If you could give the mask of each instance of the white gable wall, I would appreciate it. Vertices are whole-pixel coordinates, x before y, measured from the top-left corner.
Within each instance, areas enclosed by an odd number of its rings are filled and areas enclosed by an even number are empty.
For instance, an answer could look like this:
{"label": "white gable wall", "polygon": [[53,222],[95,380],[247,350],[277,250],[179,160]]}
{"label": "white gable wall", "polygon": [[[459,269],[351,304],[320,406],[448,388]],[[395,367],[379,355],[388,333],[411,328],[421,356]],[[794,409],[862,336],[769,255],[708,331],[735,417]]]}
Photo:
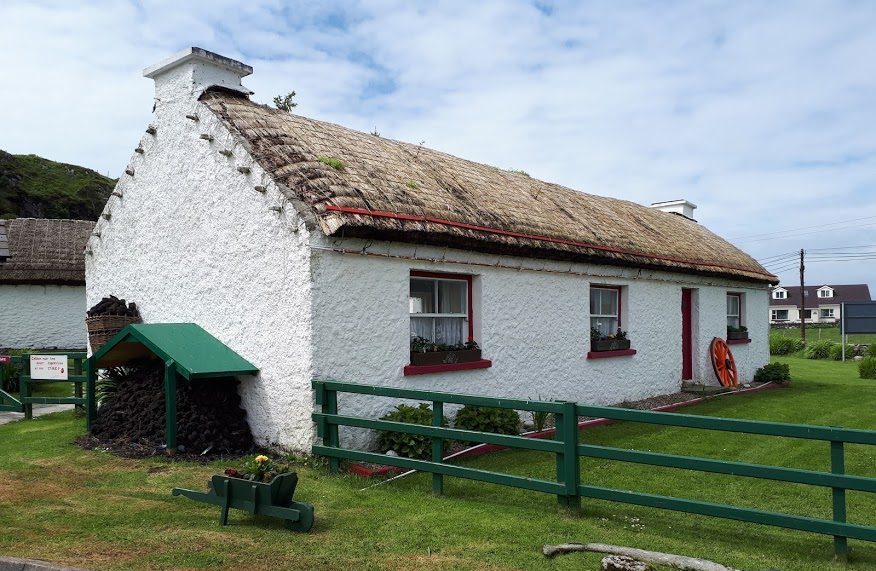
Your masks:
{"label": "white gable wall", "polygon": [[[259,376],[242,379],[241,394],[254,435],[260,443],[308,450],[311,436],[310,273],[306,231],[298,229],[303,224],[288,204],[281,214],[268,208],[285,204],[276,188],[210,112],[189,99],[160,103],[152,124],[158,129],[155,135],[144,134],[141,145],[145,153],[132,156],[133,177],[123,173],[116,190],[124,196],[111,198],[104,212],[112,217],[100,220],[96,229],[101,236],[90,240],[91,255],[86,255],[88,307],[110,294],[136,302],[145,322],[195,322],[261,369]],[[251,174],[239,173],[237,166],[250,166]],[[184,117],[193,112],[200,116],[198,123]],[[268,186],[265,194],[254,190],[255,184]],[[234,157],[220,155],[221,149],[232,149]],[[215,138],[212,142],[199,138],[204,132]]]}
{"label": "white gable wall", "polygon": [[[717,385],[707,352],[713,337],[726,338],[726,293],[744,292],[744,323],[749,327],[752,343],[732,346],[742,381],[751,381],[755,370],[768,362],[767,288],[720,279],[602,266],[484,255],[462,251],[374,242],[367,244],[367,251],[392,256],[341,254],[330,249],[361,251],[367,243],[355,240],[324,241],[324,249],[315,249],[313,308],[314,373],[317,377],[371,384],[516,398],[571,400],[590,404],[605,405],[679,391],[681,383],[681,288],[696,287],[694,321],[694,378]],[[483,357],[493,361],[492,368],[408,376],[402,375],[409,356],[409,279],[411,269],[473,274],[475,337],[483,349]],[[623,330],[627,330],[637,355],[589,360],[589,290],[591,283],[626,286]],[[388,400],[349,395],[340,401],[340,412],[378,417],[393,405]],[[475,262],[483,265],[438,263],[405,259],[413,258]],[[362,445],[365,439],[360,432],[353,440]],[[528,268],[532,270],[500,268],[496,265]]]}
{"label": "white gable wall", "polygon": [[81,349],[86,346],[85,311],[85,286],[49,285],[38,285],[26,284],[18,285],[0,284],[0,348],[46,348]]}

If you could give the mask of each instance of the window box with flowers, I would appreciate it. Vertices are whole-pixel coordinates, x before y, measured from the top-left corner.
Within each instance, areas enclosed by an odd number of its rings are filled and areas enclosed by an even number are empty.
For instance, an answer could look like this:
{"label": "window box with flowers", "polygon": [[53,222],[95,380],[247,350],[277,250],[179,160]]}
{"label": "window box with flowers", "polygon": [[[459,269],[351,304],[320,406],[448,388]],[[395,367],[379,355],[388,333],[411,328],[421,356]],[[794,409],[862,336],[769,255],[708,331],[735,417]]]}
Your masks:
{"label": "window box with flowers", "polygon": [[631,343],[627,336],[627,332],[623,331],[619,329],[614,333],[606,335],[602,334],[598,329],[592,328],[590,341],[591,345],[591,351],[597,352],[600,351],[613,351],[626,350],[630,349]]}
{"label": "window box with flowers", "polygon": [[413,337],[411,342],[410,365],[433,365],[459,363],[477,361],[481,359],[481,350],[475,341],[452,345],[443,345],[434,343],[422,337]]}
{"label": "window box with flowers", "polygon": [[747,340],[749,337],[747,327],[743,326],[727,326],[727,340]]}

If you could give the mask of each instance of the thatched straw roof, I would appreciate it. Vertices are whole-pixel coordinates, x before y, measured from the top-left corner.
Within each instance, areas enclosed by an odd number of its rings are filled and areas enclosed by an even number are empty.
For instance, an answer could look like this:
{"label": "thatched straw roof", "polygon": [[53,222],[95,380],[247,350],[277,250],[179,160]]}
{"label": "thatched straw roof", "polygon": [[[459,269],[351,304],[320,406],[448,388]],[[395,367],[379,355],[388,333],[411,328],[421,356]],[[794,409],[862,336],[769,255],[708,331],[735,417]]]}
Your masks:
{"label": "thatched straw roof", "polygon": [[0,283],[11,284],[48,284],[81,285],[85,283],[84,247],[96,223],[90,221],[57,219],[41,219],[20,218],[0,222],[0,235],[6,234],[9,254],[4,263],[0,261]]}
{"label": "thatched straw roof", "polygon": [[778,282],[776,278],[745,253],[693,221],[627,201],[587,194],[521,174],[469,161],[419,146],[395,141],[279,111],[227,92],[206,92],[201,100],[241,139],[253,157],[295,203],[311,207],[325,235],[383,239],[446,246],[486,252],[555,259],[585,261],[731,277],[756,282]]}

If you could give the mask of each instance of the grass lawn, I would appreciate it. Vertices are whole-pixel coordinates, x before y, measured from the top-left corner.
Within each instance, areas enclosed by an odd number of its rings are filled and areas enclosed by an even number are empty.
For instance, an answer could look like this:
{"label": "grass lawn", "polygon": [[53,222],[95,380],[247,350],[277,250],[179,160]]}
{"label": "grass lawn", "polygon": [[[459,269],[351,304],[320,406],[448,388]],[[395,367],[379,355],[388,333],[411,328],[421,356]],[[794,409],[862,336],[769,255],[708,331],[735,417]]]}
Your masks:
{"label": "grass lawn", "polygon": [[[838,343],[841,342],[841,334],[839,326],[834,327],[816,328],[807,327],[806,335],[807,341],[830,340]],[[869,344],[876,343],[876,334],[847,334],[847,343],[858,344]],[[771,334],[785,337],[800,338],[800,331],[799,326],[790,328],[771,328],[770,332]]]}
{"label": "grass lawn", "polygon": [[[84,421],[69,412],[0,426],[0,554],[45,559],[97,569],[199,569],[215,567],[242,569],[597,569],[600,555],[575,553],[549,562],[540,555],[541,544],[574,541],[611,543],[707,558],[742,569],[823,570],[876,569],[876,545],[852,540],[852,561],[848,566],[833,563],[831,537],[585,499],[581,517],[558,513],[552,496],[446,477],[444,497],[430,495],[429,475],[418,475],[362,492],[358,490],[372,483],[352,476],[331,476],[322,468],[300,467],[299,499],[316,505],[316,526],[309,535],[285,531],[279,523],[233,511],[227,528],[217,527],[218,508],[169,496],[174,485],[204,490],[207,478],[227,465],[123,459],[98,451],[85,452],[70,444],[84,429]],[[854,364],[781,358],[790,364],[795,381],[792,388],[718,399],[684,410],[691,413],[866,428],[876,428],[876,381],[859,381]],[[829,489],[584,459],[581,478],[585,482],[823,517],[831,515]],[[625,424],[586,430],[585,441],[618,446],[818,469],[828,468],[828,444],[793,440]],[[541,477],[553,477],[554,459],[539,453],[503,452],[472,461],[475,466]],[[876,496],[849,492],[849,521],[876,526]],[[876,477],[876,450],[848,445],[847,472]]]}

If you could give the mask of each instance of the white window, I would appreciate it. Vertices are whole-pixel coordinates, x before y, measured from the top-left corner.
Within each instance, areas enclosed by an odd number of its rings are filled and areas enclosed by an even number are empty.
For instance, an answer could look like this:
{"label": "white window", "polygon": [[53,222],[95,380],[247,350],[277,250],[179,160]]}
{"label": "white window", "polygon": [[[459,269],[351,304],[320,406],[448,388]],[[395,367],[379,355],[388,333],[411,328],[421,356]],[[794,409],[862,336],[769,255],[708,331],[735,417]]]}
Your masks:
{"label": "white window", "polygon": [[742,325],[741,317],[742,301],[742,294],[734,293],[727,293],[727,326],[738,328]]}
{"label": "white window", "polygon": [[820,310],[820,317],[823,318],[833,318],[834,316],[834,308],[823,308],[821,309]]}
{"label": "white window", "polygon": [[422,272],[412,272],[410,280],[409,308],[410,318],[410,338],[420,337],[437,344],[446,345],[461,345],[472,338],[471,313],[469,292],[471,287],[471,276],[451,274],[446,275]]}
{"label": "white window", "polygon": [[773,298],[776,299],[786,299],[787,297],[787,292],[784,290],[774,290],[773,293]]}
{"label": "white window", "polygon": [[621,288],[616,286],[594,286],[590,288],[590,324],[591,328],[596,330],[603,335],[608,335],[616,333],[621,327]]}
{"label": "white window", "polygon": [[788,321],[788,317],[789,311],[786,309],[772,309],[771,312],[771,320],[776,321]]}
{"label": "white window", "polygon": [[819,289],[818,292],[818,297],[821,298],[832,298],[833,296],[833,290],[828,288],[824,288],[826,289]]}

